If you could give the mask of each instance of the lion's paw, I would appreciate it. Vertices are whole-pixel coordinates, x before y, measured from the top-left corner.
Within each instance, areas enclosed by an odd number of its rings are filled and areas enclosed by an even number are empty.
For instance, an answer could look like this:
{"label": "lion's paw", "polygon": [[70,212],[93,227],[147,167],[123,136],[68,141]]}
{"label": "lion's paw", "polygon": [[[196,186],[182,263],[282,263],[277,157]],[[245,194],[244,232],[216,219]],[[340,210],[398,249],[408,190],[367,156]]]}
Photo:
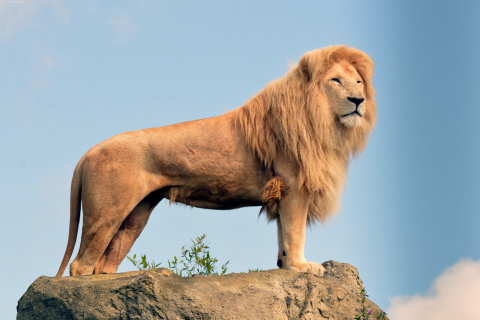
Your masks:
{"label": "lion's paw", "polygon": [[287,269],[287,261],[286,257],[279,257],[277,260],[277,267],[280,269]]}
{"label": "lion's paw", "polygon": [[280,251],[277,257],[277,267],[281,269],[288,269],[287,266],[287,258],[285,252],[286,251],[282,251],[281,253]]}
{"label": "lion's paw", "polygon": [[314,262],[300,262],[298,263],[290,263],[289,268],[290,270],[294,270],[294,271],[306,273],[315,275],[320,277],[324,275],[325,269],[321,264]]}

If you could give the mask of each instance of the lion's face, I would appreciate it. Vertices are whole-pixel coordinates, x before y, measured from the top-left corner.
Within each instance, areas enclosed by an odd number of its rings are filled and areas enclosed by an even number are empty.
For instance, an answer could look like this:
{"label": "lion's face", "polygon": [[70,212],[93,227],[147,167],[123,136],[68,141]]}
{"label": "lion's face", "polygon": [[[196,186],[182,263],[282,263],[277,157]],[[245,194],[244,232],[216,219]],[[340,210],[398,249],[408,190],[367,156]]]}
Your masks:
{"label": "lion's face", "polygon": [[345,61],[343,61],[332,66],[326,74],[325,74],[323,86],[330,105],[341,123],[345,126],[352,128],[360,125],[366,110],[364,87],[363,80],[357,71],[352,65]]}

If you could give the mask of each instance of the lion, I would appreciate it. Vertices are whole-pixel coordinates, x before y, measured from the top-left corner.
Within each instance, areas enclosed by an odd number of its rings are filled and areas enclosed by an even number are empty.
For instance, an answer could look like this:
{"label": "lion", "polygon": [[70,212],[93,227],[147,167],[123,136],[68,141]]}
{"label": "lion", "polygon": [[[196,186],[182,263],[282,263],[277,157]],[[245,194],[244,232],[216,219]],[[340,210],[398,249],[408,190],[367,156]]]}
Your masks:
{"label": "lion", "polygon": [[193,121],[162,127],[122,133],[96,145],[81,158],[74,170],[71,187],[70,220],[67,248],[57,276],[62,276],[74,249],[79,225],[81,207],[83,203],[83,226],[78,254],[70,265],[70,275],[85,275],[115,272],[144,228],[153,209],[163,199],[199,208],[218,209],[231,209],[249,206],[260,206],[269,221],[276,221],[278,233],[277,267],[322,276],[325,270],[321,264],[307,261],[304,255],[306,227],[317,221],[323,222],[337,210],[350,159],[362,152],[376,121],[376,106],[372,81],[374,63],[368,55],[361,51],[347,46],[331,46],[306,52],[284,77],[272,82],[242,106],[221,116]]}

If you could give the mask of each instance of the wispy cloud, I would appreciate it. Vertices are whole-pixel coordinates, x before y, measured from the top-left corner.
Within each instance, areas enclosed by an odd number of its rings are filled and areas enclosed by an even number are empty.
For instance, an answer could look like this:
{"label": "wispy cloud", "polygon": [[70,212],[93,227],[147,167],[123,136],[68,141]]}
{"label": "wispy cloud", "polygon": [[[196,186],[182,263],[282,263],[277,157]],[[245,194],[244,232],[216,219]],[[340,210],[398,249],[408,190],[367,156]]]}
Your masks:
{"label": "wispy cloud", "polygon": [[65,66],[65,62],[63,62],[56,56],[51,52],[49,52],[40,57],[36,64],[36,68],[38,71],[38,76],[34,81],[30,83],[30,87],[34,89],[42,89],[47,88],[51,85],[49,79],[52,72],[59,69],[63,68]]}
{"label": "wispy cloud", "polygon": [[126,15],[122,15],[112,18],[110,21],[110,25],[115,33],[119,41],[124,42],[128,41],[136,31],[137,27],[132,18]]}
{"label": "wispy cloud", "polygon": [[389,317],[396,320],[438,320],[457,319],[470,320],[479,319],[480,283],[480,261],[462,260],[453,266],[445,270],[433,283],[429,292],[425,295],[421,295],[417,294],[412,296],[396,297],[391,300],[391,306],[387,312]]}
{"label": "wispy cloud", "polygon": [[12,35],[21,27],[27,25],[35,14],[37,10],[36,5],[33,1],[0,1],[0,37],[8,37]]}
{"label": "wispy cloud", "polygon": [[21,0],[0,0],[0,38],[7,38],[12,36],[18,32],[21,29],[28,26],[35,17],[42,12],[43,7],[49,7],[54,11],[55,15],[65,22],[70,21],[70,14],[61,0],[34,0],[36,1],[28,0],[23,1]]}

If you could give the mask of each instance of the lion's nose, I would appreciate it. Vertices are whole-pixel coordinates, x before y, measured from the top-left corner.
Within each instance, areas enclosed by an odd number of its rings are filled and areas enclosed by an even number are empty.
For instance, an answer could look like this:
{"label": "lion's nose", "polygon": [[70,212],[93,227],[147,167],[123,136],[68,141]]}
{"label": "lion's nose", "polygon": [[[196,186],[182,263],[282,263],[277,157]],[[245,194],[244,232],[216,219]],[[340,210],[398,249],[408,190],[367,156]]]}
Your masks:
{"label": "lion's nose", "polygon": [[347,99],[351,102],[353,102],[356,106],[357,108],[364,100],[364,98],[360,98],[348,97]]}

